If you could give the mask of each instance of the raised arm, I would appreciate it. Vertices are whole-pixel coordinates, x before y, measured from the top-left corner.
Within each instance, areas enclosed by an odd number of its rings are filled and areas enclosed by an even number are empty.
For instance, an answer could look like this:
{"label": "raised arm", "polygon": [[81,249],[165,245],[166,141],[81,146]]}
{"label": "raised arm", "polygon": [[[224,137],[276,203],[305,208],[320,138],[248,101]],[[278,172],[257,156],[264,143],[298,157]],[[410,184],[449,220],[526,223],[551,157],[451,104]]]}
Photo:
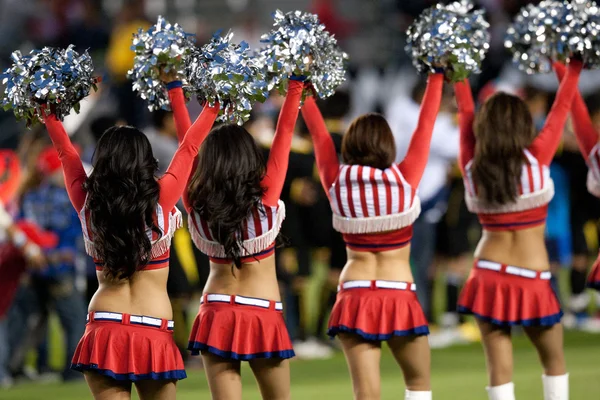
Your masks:
{"label": "raised arm", "polygon": [[328,131],[315,99],[312,95],[306,99],[301,111],[313,141],[316,160],[321,182],[329,198],[329,190],[333,184],[337,176],[339,169],[339,162],[333,139]]}
{"label": "raised arm", "polygon": [[549,113],[542,131],[538,135],[530,147],[530,151],[538,160],[542,164],[547,165],[550,163],[560,143],[567,117],[572,105],[575,94],[578,90],[577,86],[579,77],[582,67],[582,62],[577,60],[572,60],[568,66],[566,76],[562,81],[552,107]]}
{"label": "raised arm", "polygon": [[[175,206],[187,186],[188,181],[197,157],[200,146],[209,133],[219,112],[220,106],[216,104],[212,107],[206,106],[200,115],[188,131],[175,154],[166,172],[159,181],[160,187],[160,196],[159,200],[160,204],[168,210]],[[189,206],[187,203],[187,195],[184,195],[184,202],[185,206],[189,211]]]}
{"label": "raised arm", "polygon": [[263,201],[266,205],[272,206],[276,206],[280,197],[288,167],[290,150],[295,126],[299,112],[299,105],[304,86],[302,77],[290,77],[287,95],[281,110],[267,165],[266,174],[261,183],[265,190]]}
{"label": "raised arm", "polygon": [[78,153],[72,143],[62,124],[53,113],[44,117],[44,121],[54,146],[58,153],[63,168],[66,187],[71,203],[78,212],[83,208],[87,194],[83,188],[83,184],[87,178],[84,168]]}
{"label": "raised arm", "polygon": [[466,164],[474,157],[475,139],[473,128],[473,124],[475,116],[475,106],[469,81],[466,78],[464,81],[456,83],[454,87],[458,110],[460,137],[459,166],[463,175]]}
{"label": "raised arm", "polygon": [[182,81],[173,81],[167,84],[168,92],[169,97],[173,114],[174,121],[176,126],[177,134],[179,143],[181,143],[192,124],[185,102],[185,98],[182,87]]}
{"label": "raised arm", "polygon": [[[574,98],[571,110],[572,120],[577,141],[581,152],[587,163],[589,154],[598,141],[598,133],[595,128],[590,117],[588,109],[579,91],[577,91]],[[566,74],[567,67],[561,63],[557,62],[553,64],[560,83],[562,82]]]}
{"label": "raised arm", "polygon": [[413,134],[405,157],[399,164],[399,168],[407,182],[412,186],[416,188],[419,184],[427,163],[433,130],[438,112],[440,107],[444,80],[444,74],[437,73],[429,76],[426,90],[422,101],[418,124]]}

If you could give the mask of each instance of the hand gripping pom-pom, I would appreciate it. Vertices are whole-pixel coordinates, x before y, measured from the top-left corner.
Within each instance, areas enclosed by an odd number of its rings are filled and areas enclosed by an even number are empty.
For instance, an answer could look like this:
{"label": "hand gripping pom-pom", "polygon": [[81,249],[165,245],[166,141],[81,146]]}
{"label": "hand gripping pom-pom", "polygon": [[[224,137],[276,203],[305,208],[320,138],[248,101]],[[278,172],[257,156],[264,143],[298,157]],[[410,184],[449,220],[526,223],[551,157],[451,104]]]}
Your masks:
{"label": "hand gripping pom-pom", "polygon": [[186,59],[190,56],[194,48],[194,38],[192,34],[188,34],[177,24],[171,24],[159,15],[157,23],[144,32],[141,28],[134,36],[131,49],[135,52],[134,66],[128,73],[128,78],[133,81],[133,90],[138,92],[139,96],[148,102],[148,107],[150,111],[161,109],[170,111],[170,105],[167,88],[160,77],[161,73],[173,74],[179,76],[184,82],[184,92],[188,98],[190,94],[185,80],[184,71]]}
{"label": "hand gripping pom-pom", "polygon": [[11,54],[12,66],[2,73],[2,81],[6,86],[2,100],[2,105],[5,111],[12,109],[18,121],[24,119],[28,127],[42,121],[43,113],[54,113],[60,121],[72,111],[79,112],[79,102],[90,93],[91,88],[96,89],[96,85],[99,79],[93,76],[93,66],[91,58],[86,51],[80,55],[74,50],[74,46],[70,45],[67,49],[46,48],[31,51],[28,55],[23,56],[19,50]]}
{"label": "hand gripping pom-pom", "polygon": [[268,93],[267,84],[265,80],[264,71],[255,58],[251,57],[248,44],[244,42],[237,44],[231,42],[234,33],[229,33],[223,37],[217,31],[210,42],[197,51],[187,60],[186,73],[190,84],[201,103],[206,103],[212,106],[218,102],[221,107],[219,121],[242,124],[249,119],[253,103],[266,101]]}
{"label": "hand gripping pom-pom", "polygon": [[264,68],[270,88],[275,87],[283,94],[286,90],[289,76],[293,74],[304,75],[311,81],[317,95],[322,99],[331,96],[337,87],[345,81],[345,74],[348,57],[338,46],[335,37],[325,30],[325,26],[320,23],[316,15],[299,11],[284,13],[278,10],[274,13],[274,28],[268,33],[262,36],[261,41],[266,45],[256,57]]}
{"label": "hand gripping pom-pom", "polygon": [[446,5],[439,4],[424,11],[414,23],[408,28],[406,50],[412,58],[414,65],[420,73],[432,73],[443,67],[447,79],[454,83],[463,80],[473,73],[480,73],[482,63],[489,48],[490,36],[488,29],[489,25],[481,10],[472,11],[473,5],[469,0],[462,0]]}

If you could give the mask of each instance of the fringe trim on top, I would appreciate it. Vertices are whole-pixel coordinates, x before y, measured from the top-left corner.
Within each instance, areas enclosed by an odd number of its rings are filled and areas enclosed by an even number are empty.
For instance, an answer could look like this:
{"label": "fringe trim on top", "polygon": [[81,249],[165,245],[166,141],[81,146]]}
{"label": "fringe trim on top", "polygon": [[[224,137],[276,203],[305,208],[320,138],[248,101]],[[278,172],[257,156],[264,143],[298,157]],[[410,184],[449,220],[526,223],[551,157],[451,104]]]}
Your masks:
{"label": "fringe trim on top", "polygon": [[[281,201],[279,201],[276,219],[272,229],[259,236],[242,242],[242,252],[241,257],[248,257],[266,250],[276,239],[280,231],[282,223],[286,216],[285,204]],[[192,212],[188,216],[188,226],[193,242],[200,251],[210,257],[221,258],[227,258],[224,248],[220,243],[208,240],[202,236],[196,229],[192,219]]]}
{"label": "fringe trim on top", "polygon": [[[150,255],[151,259],[159,257],[166,253],[170,248],[172,239],[175,233],[175,231],[183,226],[183,219],[181,211],[176,206],[169,216],[169,231],[159,239],[152,243],[152,247]],[[85,248],[87,254],[95,259],[99,260],[100,258],[93,241],[84,236]]]}
{"label": "fringe trim on top", "polygon": [[547,186],[541,190],[530,194],[522,195],[514,202],[500,206],[489,206],[481,200],[472,196],[465,190],[465,199],[468,210],[473,213],[480,214],[500,214],[524,211],[547,205],[552,199],[554,195],[554,185],[552,180],[550,180]]}
{"label": "fringe trim on top", "polygon": [[333,213],[333,228],[337,231],[346,234],[360,234],[391,231],[401,229],[411,225],[418,217],[421,211],[421,206],[419,197],[415,196],[412,206],[407,210],[401,213],[380,216],[368,217],[346,217]]}
{"label": "fringe trim on top", "polygon": [[588,170],[587,179],[586,183],[589,193],[595,196],[600,198],[600,183],[597,179],[594,174],[591,170]]}

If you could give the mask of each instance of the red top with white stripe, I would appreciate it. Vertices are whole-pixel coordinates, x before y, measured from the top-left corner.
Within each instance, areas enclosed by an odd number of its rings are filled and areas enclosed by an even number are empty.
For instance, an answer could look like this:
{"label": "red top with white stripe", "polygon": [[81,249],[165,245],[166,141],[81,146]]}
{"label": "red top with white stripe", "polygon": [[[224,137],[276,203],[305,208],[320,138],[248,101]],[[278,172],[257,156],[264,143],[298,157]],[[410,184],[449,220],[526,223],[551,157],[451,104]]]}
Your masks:
{"label": "red top with white stripe", "polygon": [[[175,230],[181,225],[181,214],[175,206],[184,189],[191,171],[192,162],[198,151],[200,145],[208,133],[218,114],[219,108],[206,107],[195,123],[189,130],[174,156],[170,165],[164,176],[159,179],[160,194],[154,217],[155,223],[161,228],[162,234],[157,234],[148,229],[148,236],[152,241],[151,261],[143,268],[144,270],[166,268],[169,264],[170,242]],[[102,270],[102,260],[99,260],[94,244],[93,227],[90,223],[90,213],[86,207],[87,192],[83,189],[83,183],[88,179],[78,154],[60,121],[53,114],[43,118],[53,143],[59,155],[63,167],[67,192],[73,205],[80,216],[83,230],[87,253],[95,259],[97,270]]]}
{"label": "red top with white stripe", "polygon": [[455,84],[455,90],[459,111],[460,137],[460,146],[459,163],[465,182],[465,194],[467,205],[470,211],[477,213],[482,226],[487,230],[514,230],[523,229],[545,223],[547,215],[548,204],[554,195],[554,186],[549,174],[548,167],[559,145],[567,115],[576,91],[579,74],[581,70],[581,63],[573,61],[565,80],[561,84],[554,103],[545,123],[544,127],[528,148],[524,150],[525,160],[519,183],[519,196],[515,202],[498,206],[492,206],[477,197],[477,189],[474,184],[471,174],[471,167],[474,156],[476,139],[473,131],[474,109],[474,104],[468,80]]}
{"label": "red top with white stripe", "polygon": [[[574,98],[571,110],[573,124],[579,148],[588,165],[587,187],[589,192],[595,196],[600,198],[600,149],[598,133],[592,121],[587,107],[579,91],[577,91]],[[560,63],[554,63],[555,69],[560,81],[563,81],[566,71],[566,67]]]}
{"label": "red top with white stripe", "polygon": [[[287,95],[281,111],[267,165],[266,174],[261,183],[265,191],[261,203],[254,209],[250,210],[249,214],[243,225],[243,234],[239,237],[243,250],[242,262],[252,262],[266,258],[273,254],[276,240],[285,216],[285,204],[279,200],[287,171],[291,144],[295,125],[299,111],[299,105],[304,85],[301,81],[290,80]],[[215,240],[207,224],[195,210],[191,209],[186,191],[183,198],[186,209],[189,213],[189,229],[193,240],[198,249],[208,255],[213,262],[225,264],[230,264],[231,260],[226,259],[223,246]],[[180,139],[190,121],[185,104],[183,92],[180,86],[169,90],[169,94],[179,137]],[[197,158],[192,169],[197,168]]]}
{"label": "red top with white stripe", "polygon": [[430,75],[422,105],[418,125],[413,135],[405,159],[401,162],[383,170],[367,166],[353,165],[340,165],[333,142],[314,99],[310,98],[306,99],[302,112],[314,142],[316,159],[322,184],[329,198],[333,213],[333,227],[342,233],[347,246],[353,250],[366,252],[390,250],[402,247],[408,244],[412,236],[412,224],[420,214],[420,204],[416,191],[427,162],[433,128],[440,105],[443,86],[443,74]]}

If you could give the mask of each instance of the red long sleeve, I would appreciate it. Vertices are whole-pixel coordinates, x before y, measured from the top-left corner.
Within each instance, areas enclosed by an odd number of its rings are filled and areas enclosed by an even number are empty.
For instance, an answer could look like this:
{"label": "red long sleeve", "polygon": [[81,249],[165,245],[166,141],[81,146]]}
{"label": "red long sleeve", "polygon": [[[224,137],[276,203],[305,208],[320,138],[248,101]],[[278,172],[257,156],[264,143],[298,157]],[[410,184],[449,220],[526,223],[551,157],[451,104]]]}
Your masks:
{"label": "red long sleeve", "polygon": [[464,170],[467,163],[472,160],[474,155],[475,143],[475,138],[473,128],[473,124],[475,116],[475,105],[473,100],[472,93],[468,79],[465,79],[464,81],[456,83],[454,87],[458,108],[458,112],[460,133],[460,141],[459,166],[464,176]]}
{"label": "red long sleeve", "polygon": [[422,101],[418,124],[412,136],[405,158],[399,164],[399,168],[407,182],[414,188],[418,187],[427,163],[433,130],[441,102],[444,78],[443,74],[438,73],[429,76],[426,90]]}
{"label": "red long sleeve", "polygon": [[72,203],[75,209],[79,212],[84,206],[86,198],[86,193],[83,188],[83,184],[87,178],[83,165],[78,154],[62,124],[53,114],[44,117],[44,121],[53,144],[58,153],[63,168],[67,192]]}
{"label": "red long sleeve", "polygon": [[290,150],[295,126],[299,112],[299,105],[304,86],[303,82],[290,79],[287,94],[282,108],[280,114],[267,165],[266,174],[261,183],[266,190],[263,199],[264,204],[270,206],[276,206],[280,197],[288,167]]}
{"label": "red long sleeve", "polygon": [[339,170],[339,161],[333,140],[326,126],[315,99],[311,96],[306,99],[301,111],[313,141],[316,160],[321,182],[329,198],[329,190],[337,177]]}
{"label": "red long sleeve", "polygon": [[[167,209],[173,208],[186,188],[193,166],[197,164],[194,161],[197,157],[200,146],[209,133],[215,120],[218,115],[220,107],[217,103],[214,107],[205,107],[202,112],[193,125],[189,129],[174,156],[166,172],[159,182],[161,188],[159,201],[162,206]],[[188,210],[187,197],[187,193],[184,193],[184,204]]]}
{"label": "red long sleeve", "polygon": [[[590,117],[588,109],[579,91],[577,91],[574,98],[571,110],[572,120],[577,141],[581,152],[587,163],[589,154],[598,141],[598,133],[595,128]],[[561,63],[556,62],[554,65],[556,73],[560,82],[562,82],[566,74],[566,67]]]}
{"label": "red long sleeve", "polygon": [[577,86],[579,77],[582,67],[582,62],[573,59],[570,64],[565,78],[561,83],[553,105],[542,130],[533,142],[529,149],[539,162],[545,165],[549,165],[559,145],[568,114],[571,108],[575,94],[578,90]]}
{"label": "red long sleeve", "polygon": [[183,90],[181,87],[176,87],[169,90],[168,93],[173,113],[173,116],[176,127],[179,144],[183,141],[186,133],[192,125],[186,105]]}

